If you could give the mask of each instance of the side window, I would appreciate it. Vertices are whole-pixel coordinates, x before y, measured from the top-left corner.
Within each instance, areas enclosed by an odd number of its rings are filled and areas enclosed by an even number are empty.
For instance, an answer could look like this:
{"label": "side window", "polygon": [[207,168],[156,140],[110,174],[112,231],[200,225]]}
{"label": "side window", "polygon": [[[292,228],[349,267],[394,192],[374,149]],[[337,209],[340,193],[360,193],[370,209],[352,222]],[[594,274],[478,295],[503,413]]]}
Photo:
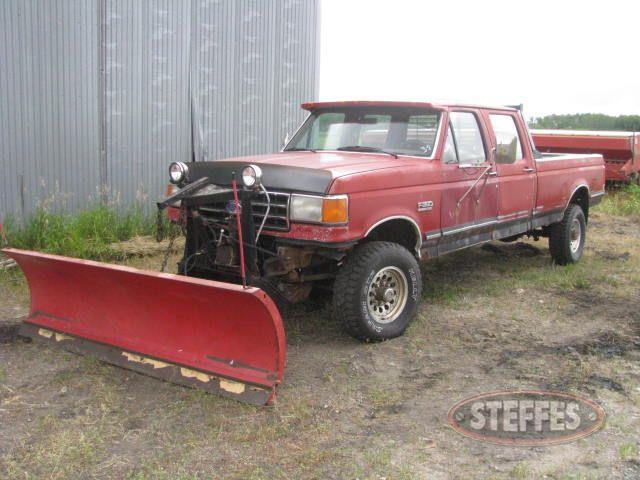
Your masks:
{"label": "side window", "polygon": [[475,114],[468,112],[451,112],[450,117],[451,124],[455,138],[455,142],[457,149],[458,161],[462,164],[478,164],[486,161],[486,155],[481,132]]}
{"label": "side window", "polygon": [[523,158],[522,148],[514,118],[509,115],[491,114],[490,119],[496,138],[496,163],[506,164],[510,164]]}
{"label": "side window", "polygon": [[458,159],[457,155],[451,126],[450,125],[447,132],[446,141],[444,147],[442,158],[442,162],[448,164],[454,163],[458,163]]}

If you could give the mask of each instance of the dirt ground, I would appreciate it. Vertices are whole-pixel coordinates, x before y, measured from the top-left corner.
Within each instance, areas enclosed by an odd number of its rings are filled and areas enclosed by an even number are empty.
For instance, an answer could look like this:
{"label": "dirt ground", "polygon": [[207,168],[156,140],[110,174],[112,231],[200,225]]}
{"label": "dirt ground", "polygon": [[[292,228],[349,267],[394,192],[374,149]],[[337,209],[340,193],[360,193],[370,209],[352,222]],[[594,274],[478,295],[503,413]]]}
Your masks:
{"label": "dirt ground", "polygon": [[[511,244],[497,243],[451,254],[423,264],[424,300],[419,315],[404,337],[379,344],[361,344],[345,336],[332,317],[329,302],[299,305],[285,316],[289,357],[284,381],[274,407],[258,408],[177,386],[83,357],[16,339],[5,326],[27,312],[28,292],[19,274],[0,277],[0,317],[5,324],[0,344],[0,478],[366,478],[377,479],[408,478],[549,478],[553,479],[640,478],[640,226],[638,218],[616,218],[593,213],[583,262],[567,268],[552,266],[545,241]],[[493,389],[550,389],[577,393],[600,403],[608,415],[603,430],[574,443],[544,447],[509,447],[486,444],[461,436],[446,424],[447,410],[460,399]],[[163,258],[157,256],[130,260],[133,265],[157,268]]]}

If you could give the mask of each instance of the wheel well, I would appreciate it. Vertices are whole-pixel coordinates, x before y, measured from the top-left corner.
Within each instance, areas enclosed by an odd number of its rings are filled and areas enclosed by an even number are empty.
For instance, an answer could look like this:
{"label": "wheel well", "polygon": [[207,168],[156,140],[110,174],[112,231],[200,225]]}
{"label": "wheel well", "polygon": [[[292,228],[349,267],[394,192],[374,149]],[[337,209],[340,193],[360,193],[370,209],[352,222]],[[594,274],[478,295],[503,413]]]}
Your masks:
{"label": "wheel well", "polygon": [[589,211],[589,192],[587,186],[581,186],[574,192],[568,204],[575,204],[579,205],[582,209],[584,213],[585,217],[585,221],[588,221]]}
{"label": "wheel well", "polygon": [[373,241],[387,241],[396,243],[401,245],[411,252],[419,254],[420,241],[421,239],[417,225],[406,219],[401,219],[397,218],[388,220],[372,229],[366,236],[366,240]]}

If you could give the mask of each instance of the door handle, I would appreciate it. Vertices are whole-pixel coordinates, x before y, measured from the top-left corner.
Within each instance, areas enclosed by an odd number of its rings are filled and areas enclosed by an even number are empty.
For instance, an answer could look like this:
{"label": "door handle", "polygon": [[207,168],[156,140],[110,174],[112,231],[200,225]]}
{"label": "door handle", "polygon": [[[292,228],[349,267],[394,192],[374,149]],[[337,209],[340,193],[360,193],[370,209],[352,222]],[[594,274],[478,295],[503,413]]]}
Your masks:
{"label": "door handle", "polygon": [[525,171],[523,172],[530,173],[534,172],[534,169],[530,167],[525,167],[523,170]]}
{"label": "door handle", "polygon": [[490,176],[497,176],[498,174],[498,172],[496,171],[492,171],[487,174]]}

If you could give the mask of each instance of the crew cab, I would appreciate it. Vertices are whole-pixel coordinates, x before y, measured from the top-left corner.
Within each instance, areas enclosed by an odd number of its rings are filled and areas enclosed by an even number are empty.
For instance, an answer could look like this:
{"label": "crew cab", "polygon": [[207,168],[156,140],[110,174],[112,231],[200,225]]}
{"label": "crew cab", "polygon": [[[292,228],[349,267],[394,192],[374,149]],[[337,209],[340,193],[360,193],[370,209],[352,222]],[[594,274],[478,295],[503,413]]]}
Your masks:
{"label": "crew cab", "polygon": [[171,208],[173,218],[184,226],[186,237],[185,253],[178,267],[181,274],[239,283],[243,280],[266,291],[279,304],[304,300],[314,286],[332,288],[335,312],[349,334],[363,340],[383,340],[403,334],[420,304],[422,285],[419,262],[464,248],[496,240],[514,241],[521,237],[548,238],[552,259],[561,265],[577,262],[583,253],[590,208],[604,196],[604,164],[601,154],[540,154],[535,148],[521,112],[515,108],[409,102],[350,101],[302,104],[309,115],[279,153],[206,162],[172,163],[169,176],[177,190],[159,206]]}

